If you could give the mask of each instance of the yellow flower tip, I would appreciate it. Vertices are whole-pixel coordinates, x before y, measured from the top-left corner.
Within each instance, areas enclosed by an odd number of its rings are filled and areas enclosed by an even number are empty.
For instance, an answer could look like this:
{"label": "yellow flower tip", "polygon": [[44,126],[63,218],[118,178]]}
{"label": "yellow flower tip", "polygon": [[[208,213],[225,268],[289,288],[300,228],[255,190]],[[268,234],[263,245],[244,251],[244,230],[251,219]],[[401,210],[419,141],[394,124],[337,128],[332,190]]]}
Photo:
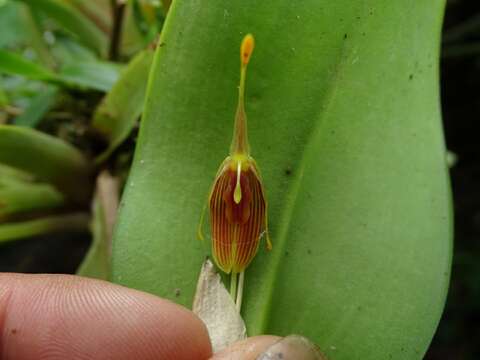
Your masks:
{"label": "yellow flower tip", "polygon": [[255,42],[254,38],[252,34],[248,34],[243,38],[240,49],[240,54],[241,62],[242,66],[246,66],[249,62],[252,53],[254,48]]}
{"label": "yellow flower tip", "polygon": [[265,231],[267,231],[266,236],[266,247],[268,251],[271,251],[273,247],[271,240],[268,233],[268,229]]}

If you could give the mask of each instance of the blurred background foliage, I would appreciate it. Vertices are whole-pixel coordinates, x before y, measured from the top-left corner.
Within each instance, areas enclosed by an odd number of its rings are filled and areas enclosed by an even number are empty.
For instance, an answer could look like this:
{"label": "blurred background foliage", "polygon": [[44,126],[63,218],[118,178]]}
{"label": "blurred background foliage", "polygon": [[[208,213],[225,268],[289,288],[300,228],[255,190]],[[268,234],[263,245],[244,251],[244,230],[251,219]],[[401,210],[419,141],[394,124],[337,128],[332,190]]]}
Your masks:
{"label": "blurred background foliage", "polygon": [[[143,0],[116,1],[112,0],[0,0],[0,271],[73,273],[102,278],[108,277],[111,230],[114,222],[120,193],[129,171],[154,48],[168,9],[169,1]],[[442,66],[442,105],[447,144],[450,151],[455,213],[455,247],[451,286],[444,315],[426,359],[480,359],[480,264],[478,260],[480,253],[480,148],[478,144],[478,127],[480,76],[480,2],[472,0],[450,0],[447,6],[443,37]]]}
{"label": "blurred background foliage", "polygon": [[0,270],[4,271],[77,273],[93,277],[108,278],[111,230],[115,220],[119,195],[128,173],[133,152],[138,122],[142,111],[147,80],[156,42],[164,21],[170,1],[133,0],[127,1],[108,0],[92,1],[66,0],[0,0],[0,241],[2,245]]}

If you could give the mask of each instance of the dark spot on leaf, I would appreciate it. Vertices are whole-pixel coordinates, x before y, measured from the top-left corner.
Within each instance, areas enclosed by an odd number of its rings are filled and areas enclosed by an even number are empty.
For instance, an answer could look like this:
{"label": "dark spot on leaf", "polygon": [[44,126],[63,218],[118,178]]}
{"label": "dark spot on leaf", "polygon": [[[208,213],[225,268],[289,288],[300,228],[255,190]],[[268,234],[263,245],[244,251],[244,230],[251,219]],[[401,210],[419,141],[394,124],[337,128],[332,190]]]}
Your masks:
{"label": "dark spot on leaf", "polygon": [[176,288],[174,292],[175,292],[175,297],[179,297],[181,294],[181,290],[178,288]]}
{"label": "dark spot on leaf", "polygon": [[15,328],[11,330],[11,334],[15,335],[17,332],[17,331]]}
{"label": "dark spot on leaf", "polygon": [[411,74],[409,76],[409,80],[412,80],[414,76],[415,75]]}
{"label": "dark spot on leaf", "polygon": [[162,42],[159,44],[159,47],[162,47],[166,45],[166,43]]}
{"label": "dark spot on leaf", "polygon": [[309,249],[307,249],[307,254],[311,254],[313,252]]}
{"label": "dark spot on leaf", "polygon": [[288,256],[289,254],[289,252],[287,251],[285,251],[285,255]]}
{"label": "dark spot on leaf", "polygon": [[284,171],[285,175],[290,176],[292,174],[292,170],[291,167],[287,167]]}
{"label": "dark spot on leaf", "polygon": [[346,32],[344,35],[344,39],[347,39],[348,36]]}

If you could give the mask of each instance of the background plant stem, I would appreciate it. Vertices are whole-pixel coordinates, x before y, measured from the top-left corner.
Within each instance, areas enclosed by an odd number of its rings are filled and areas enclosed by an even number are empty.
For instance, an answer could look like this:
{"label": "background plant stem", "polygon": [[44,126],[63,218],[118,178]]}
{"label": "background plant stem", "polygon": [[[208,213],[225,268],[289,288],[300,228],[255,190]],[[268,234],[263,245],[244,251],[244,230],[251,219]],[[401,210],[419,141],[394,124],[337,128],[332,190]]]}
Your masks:
{"label": "background plant stem", "polygon": [[123,1],[111,0],[111,6],[113,22],[109,52],[109,60],[117,60],[119,53],[119,47],[121,36],[121,31],[123,20],[125,7],[125,3]]}

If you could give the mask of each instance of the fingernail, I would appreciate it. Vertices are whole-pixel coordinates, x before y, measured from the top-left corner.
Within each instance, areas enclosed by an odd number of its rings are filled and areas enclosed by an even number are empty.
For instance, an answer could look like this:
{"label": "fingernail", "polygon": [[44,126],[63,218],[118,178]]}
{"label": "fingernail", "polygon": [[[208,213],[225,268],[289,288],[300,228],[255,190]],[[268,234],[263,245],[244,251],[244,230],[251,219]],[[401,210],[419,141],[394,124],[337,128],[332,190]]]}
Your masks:
{"label": "fingernail", "polygon": [[322,354],[319,348],[305,337],[297,335],[289,335],[270,346],[267,350],[258,357],[257,360],[327,360],[326,356]]}

